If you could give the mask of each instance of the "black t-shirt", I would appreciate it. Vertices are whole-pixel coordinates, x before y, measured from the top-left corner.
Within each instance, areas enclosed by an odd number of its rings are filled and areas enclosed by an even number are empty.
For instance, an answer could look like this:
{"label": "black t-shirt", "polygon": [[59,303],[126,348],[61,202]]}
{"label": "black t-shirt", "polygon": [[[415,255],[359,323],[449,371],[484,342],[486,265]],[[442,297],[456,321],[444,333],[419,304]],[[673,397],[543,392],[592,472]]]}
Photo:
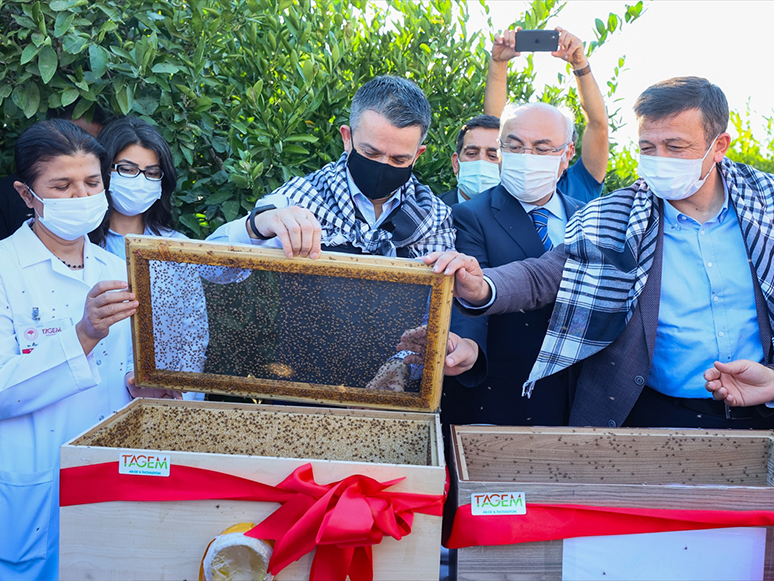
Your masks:
{"label": "black t-shirt", "polygon": [[12,234],[28,219],[33,216],[33,210],[28,208],[18,193],[13,186],[14,181],[18,180],[17,176],[12,175],[6,177],[0,178],[0,239],[6,238]]}

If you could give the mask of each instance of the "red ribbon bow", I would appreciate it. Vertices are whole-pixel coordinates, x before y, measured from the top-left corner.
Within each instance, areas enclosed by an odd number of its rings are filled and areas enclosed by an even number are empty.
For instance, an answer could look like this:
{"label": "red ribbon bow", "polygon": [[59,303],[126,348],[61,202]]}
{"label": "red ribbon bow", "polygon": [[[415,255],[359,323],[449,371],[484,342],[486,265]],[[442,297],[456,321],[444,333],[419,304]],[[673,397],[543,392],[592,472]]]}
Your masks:
{"label": "red ribbon bow", "polygon": [[257,538],[274,540],[275,544],[268,570],[275,574],[316,548],[309,581],[346,579],[348,575],[352,581],[371,581],[373,577],[372,545],[380,543],[385,534],[398,540],[410,533],[415,512],[441,517],[445,495],[428,495],[385,491],[405,478],[381,483],[364,475],[354,475],[337,482],[321,485],[315,483],[311,464],[302,465],[276,487],[234,476],[204,469],[177,465],[170,467],[170,477],[119,475],[117,462],[61,469],[60,477],[60,506],[113,501],[156,501],[220,499],[279,502],[282,506],[245,535]]}

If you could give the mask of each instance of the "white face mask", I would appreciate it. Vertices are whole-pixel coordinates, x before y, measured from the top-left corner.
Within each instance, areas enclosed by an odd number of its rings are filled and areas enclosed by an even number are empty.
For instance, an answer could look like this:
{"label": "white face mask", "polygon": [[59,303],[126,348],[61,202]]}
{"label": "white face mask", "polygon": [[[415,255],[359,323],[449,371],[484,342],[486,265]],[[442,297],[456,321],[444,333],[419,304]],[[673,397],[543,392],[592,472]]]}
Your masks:
{"label": "white face mask", "polygon": [[500,184],[500,174],[498,164],[483,160],[477,160],[475,161],[467,161],[459,163],[459,171],[457,177],[458,187],[464,194],[471,198],[486,190]]}
{"label": "white face mask", "polygon": [[43,214],[39,214],[37,218],[46,228],[61,239],[71,241],[83,236],[94,230],[101,224],[108,209],[108,203],[104,190],[97,194],[82,197],[64,198],[39,198],[31,188],[27,186],[30,193],[44,205]]}
{"label": "white face mask", "polygon": [[517,154],[504,151],[502,154],[501,181],[506,190],[513,196],[524,203],[533,203],[542,199],[551,194],[555,191],[560,166],[564,158],[564,154],[558,156],[552,155]]}
{"label": "white face mask", "polygon": [[703,179],[701,175],[703,162],[713,147],[717,136],[701,159],[686,159],[656,156],[640,155],[638,171],[638,175],[644,179],[653,193],[660,198],[667,200],[682,200],[696,193],[703,185],[711,173],[712,168]]}
{"label": "white face mask", "polygon": [[130,178],[119,175],[116,171],[111,175],[110,192],[112,201],[116,210],[125,216],[135,216],[143,213],[149,209],[162,195],[161,181],[148,180],[142,173],[136,177]]}

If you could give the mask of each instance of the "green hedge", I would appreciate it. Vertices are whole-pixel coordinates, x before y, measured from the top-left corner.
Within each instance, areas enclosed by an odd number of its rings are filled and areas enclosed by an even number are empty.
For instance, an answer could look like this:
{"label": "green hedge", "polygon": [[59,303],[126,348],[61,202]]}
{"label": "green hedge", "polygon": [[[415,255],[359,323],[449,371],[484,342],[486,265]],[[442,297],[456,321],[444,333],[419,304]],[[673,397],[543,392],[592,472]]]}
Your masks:
{"label": "green hedge", "polygon": [[[171,146],[180,175],[174,211],[183,230],[199,238],[250,209],[256,200],[293,176],[306,174],[339,157],[342,147],[337,128],[348,120],[350,99],[359,85],[379,74],[403,75],[417,82],[429,97],[435,118],[427,141],[428,149],[417,164],[416,174],[438,194],[455,184],[449,160],[460,123],[482,111],[490,35],[467,30],[468,8],[465,0],[389,1],[387,10],[359,0],[321,2],[281,0],[173,0],[166,2],[98,0],[0,1],[0,102],[5,116],[0,143],[0,174],[11,173],[13,144],[20,131],[53,109],[75,103],[75,117],[92,115],[95,102],[111,113],[136,114],[157,125]],[[536,98],[570,105],[581,120],[572,80],[561,74],[556,85],[535,91],[532,58],[527,58],[523,69],[508,76],[512,99]],[[642,12],[642,2],[629,7],[620,18],[615,13],[597,21],[596,39],[588,45],[589,52]],[[526,28],[542,28],[562,7],[553,0],[538,0],[514,23]]]}

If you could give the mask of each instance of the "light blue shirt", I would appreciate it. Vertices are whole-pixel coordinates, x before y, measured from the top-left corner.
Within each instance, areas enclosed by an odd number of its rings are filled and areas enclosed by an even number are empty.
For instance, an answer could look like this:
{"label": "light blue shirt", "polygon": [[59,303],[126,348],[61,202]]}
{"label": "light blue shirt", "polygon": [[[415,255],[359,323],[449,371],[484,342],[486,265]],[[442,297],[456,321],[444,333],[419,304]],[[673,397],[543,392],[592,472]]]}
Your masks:
{"label": "light blue shirt", "polygon": [[[123,235],[117,233],[112,230],[108,230],[105,240],[105,249],[109,252],[125,260],[126,260],[125,240]],[[187,239],[188,237],[177,231],[169,229],[160,229],[161,237],[170,238],[176,238]],[[142,235],[150,236],[155,234],[146,227]]]}
{"label": "light blue shirt", "polygon": [[[170,272],[167,276],[173,281],[189,287],[189,294],[196,297],[193,310],[189,309],[189,305],[177,305],[183,313],[176,313],[188,328],[196,331],[186,335],[202,338],[195,345],[179,349],[170,348],[162,354],[157,353],[157,366],[160,368],[202,372],[209,335],[204,294],[196,272],[184,265],[169,264],[165,266],[159,263],[153,265],[151,274],[152,280],[156,277],[158,269],[165,268]],[[125,236],[108,229],[104,249],[126,261]],[[189,239],[186,235],[174,230],[161,228],[160,236],[166,238]],[[190,392],[183,392],[183,399],[193,401],[203,401],[205,393]],[[164,355],[170,355],[173,351],[177,358],[164,364]],[[143,234],[147,236],[155,235],[147,226]],[[159,329],[154,329],[158,342],[163,332]],[[172,292],[166,299],[175,298],[181,294]],[[160,323],[161,328],[169,327],[164,323]],[[171,312],[174,308],[168,306],[167,310]],[[161,298],[154,297],[154,303]]]}
{"label": "light blue shirt", "polygon": [[545,208],[549,213],[547,222],[548,234],[554,246],[564,243],[565,230],[567,223],[567,216],[563,205],[559,196],[554,193],[546,204],[539,206],[518,200],[528,215],[534,208]]}
{"label": "light blue shirt", "polygon": [[648,386],[669,396],[688,398],[710,398],[704,386],[703,372],[716,360],[727,362],[738,359],[762,361],[764,356],[759,330],[751,269],[744,240],[736,213],[726,191],[725,203],[717,215],[703,224],[677,211],[669,202],[664,202],[663,264],[658,324],[651,370],[647,382]]}

